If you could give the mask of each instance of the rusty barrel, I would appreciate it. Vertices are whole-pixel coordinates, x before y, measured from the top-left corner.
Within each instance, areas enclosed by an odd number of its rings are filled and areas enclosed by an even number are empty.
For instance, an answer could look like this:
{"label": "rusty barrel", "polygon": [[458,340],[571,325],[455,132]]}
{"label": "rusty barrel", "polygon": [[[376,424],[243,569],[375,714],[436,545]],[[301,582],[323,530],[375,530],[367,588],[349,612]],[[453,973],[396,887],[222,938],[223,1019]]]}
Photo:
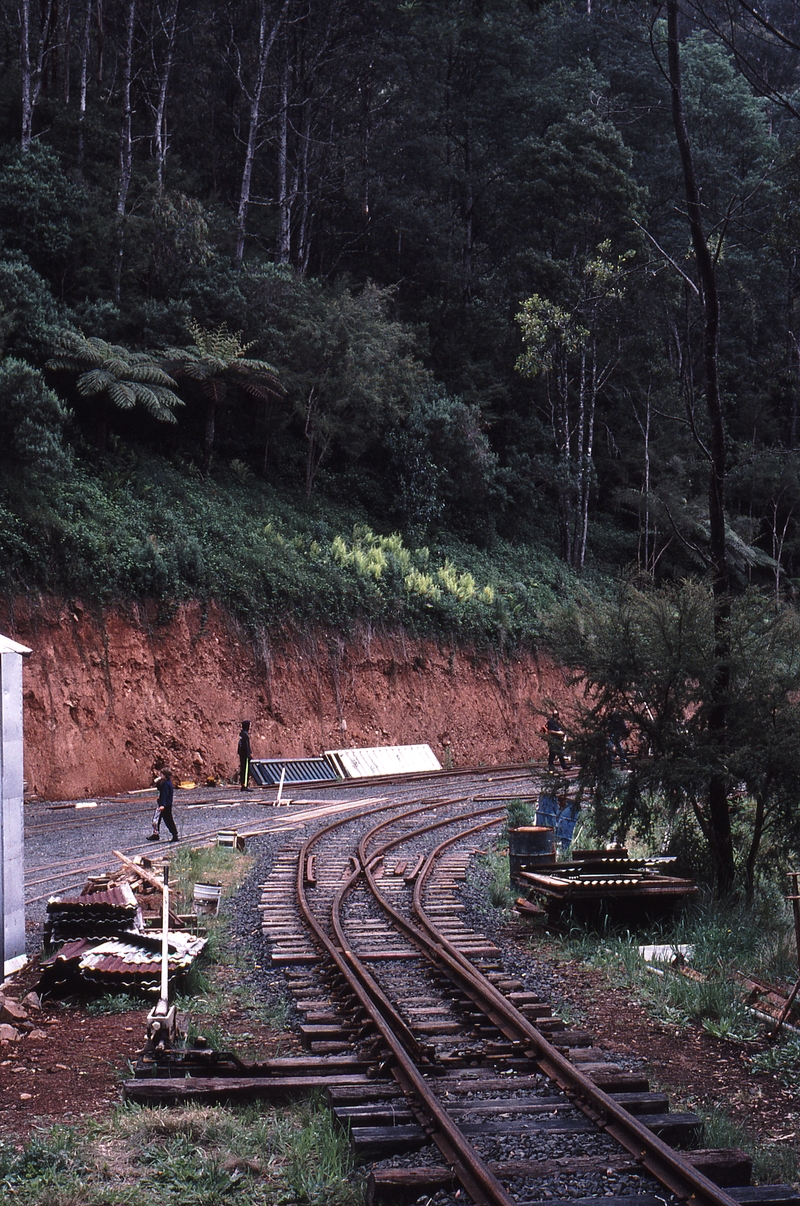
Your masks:
{"label": "rusty barrel", "polygon": [[555,837],[553,828],[538,825],[508,829],[510,874],[512,881],[523,870],[532,870],[543,864],[549,864],[555,862]]}

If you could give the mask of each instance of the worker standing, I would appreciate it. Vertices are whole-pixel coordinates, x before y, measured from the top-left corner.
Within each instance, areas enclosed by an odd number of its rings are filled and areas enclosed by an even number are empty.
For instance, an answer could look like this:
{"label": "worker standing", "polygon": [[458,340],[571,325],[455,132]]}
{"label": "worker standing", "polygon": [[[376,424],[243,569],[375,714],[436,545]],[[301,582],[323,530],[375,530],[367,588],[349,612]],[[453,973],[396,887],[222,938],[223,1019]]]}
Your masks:
{"label": "worker standing", "polygon": [[250,720],[242,720],[238,744],[239,770],[240,785],[242,790],[250,790],[248,785],[250,764],[252,754],[250,740]]}
{"label": "worker standing", "polygon": [[560,718],[558,709],[554,709],[547,721],[544,730],[545,737],[548,748],[548,770],[554,770],[556,757],[558,758],[561,768],[567,770],[568,766],[565,760],[565,749],[566,733]]}

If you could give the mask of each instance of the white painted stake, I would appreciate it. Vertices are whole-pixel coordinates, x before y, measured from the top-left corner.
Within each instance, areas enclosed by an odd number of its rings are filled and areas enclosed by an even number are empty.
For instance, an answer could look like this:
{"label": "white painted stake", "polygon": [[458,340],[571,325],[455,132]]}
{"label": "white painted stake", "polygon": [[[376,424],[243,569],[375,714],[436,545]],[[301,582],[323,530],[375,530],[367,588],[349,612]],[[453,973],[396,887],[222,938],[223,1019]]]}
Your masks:
{"label": "white painted stake", "polygon": [[284,780],[286,771],[286,767],[282,766],[281,774],[276,801],[276,805],[281,803]]}
{"label": "white painted stake", "polygon": [[169,915],[169,888],[168,884],[169,870],[168,863],[164,868],[163,892],[162,927],[161,976],[160,998],[163,1002],[168,1003],[168,937]]}

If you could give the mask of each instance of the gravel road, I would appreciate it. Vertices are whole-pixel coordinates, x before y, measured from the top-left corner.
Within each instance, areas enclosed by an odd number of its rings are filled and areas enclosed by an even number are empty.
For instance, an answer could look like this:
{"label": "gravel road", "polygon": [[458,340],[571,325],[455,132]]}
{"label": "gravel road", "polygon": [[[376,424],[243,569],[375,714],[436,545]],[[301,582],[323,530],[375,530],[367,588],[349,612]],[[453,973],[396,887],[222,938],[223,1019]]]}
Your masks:
{"label": "gravel road", "polygon": [[[47,900],[51,895],[81,888],[89,875],[118,870],[120,865],[113,852],[118,850],[129,857],[173,849],[169,841],[147,842],[157,794],[153,791],[75,801],[25,801],[25,894],[29,952],[37,949],[36,936],[41,934]],[[196,845],[214,841],[219,830],[234,829],[246,836],[257,832],[279,836],[312,821],[313,815],[329,806],[375,794],[372,788],[339,785],[321,790],[314,786],[298,788],[290,805],[275,807],[276,789],[255,789],[245,792],[235,787],[176,789],[174,813],[181,840],[177,845]]]}

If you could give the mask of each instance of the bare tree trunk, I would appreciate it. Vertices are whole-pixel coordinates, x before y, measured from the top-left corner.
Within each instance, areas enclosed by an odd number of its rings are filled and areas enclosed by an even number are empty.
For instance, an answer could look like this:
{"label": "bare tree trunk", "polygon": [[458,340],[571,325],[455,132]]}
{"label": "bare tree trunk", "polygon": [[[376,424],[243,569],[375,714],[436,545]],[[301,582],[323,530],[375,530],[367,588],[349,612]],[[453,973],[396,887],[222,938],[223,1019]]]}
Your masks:
{"label": "bare tree trunk", "polygon": [[166,15],[162,19],[162,28],[166,41],[164,56],[158,76],[158,96],[155,115],[154,130],[155,153],[157,170],[157,192],[159,197],[163,194],[164,170],[168,149],[168,140],[166,120],[166,110],[170,76],[174,59],[176,29],[179,0],[170,0]]}
{"label": "bare tree trunk", "polygon": [[[234,261],[239,264],[243,261],[247,217],[250,205],[253,169],[258,146],[261,117],[261,104],[268,62],[274,42],[284,18],[290,0],[285,0],[271,30],[267,33],[267,9],[266,0],[261,0],[260,7],[258,62],[250,100],[248,133],[237,214],[237,236]],[[240,84],[246,93],[243,80],[240,73]]]}
{"label": "bare tree trunk", "polygon": [[361,171],[361,210],[366,230],[370,222],[370,205],[371,201],[370,186],[370,145],[372,130],[371,115],[371,85],[369,81],[361,85],[360,92],[362,103]]}
{"label": "bare tree trunk", "polygon": [[96,0],[97,40],[97,64],[96,81],[98,86],[102,84],[104,79],[104,52],[105,34],[103,10],[103,4],[104,0]]}
{"label": "bare tree trunk", "polygon": [[572,468],[574,500],[573,533],[572,549],[573,557],[571,564],[574,569],[580,569],[581,527],[581,520],[583,508],[584,470],[586,425],[586,390],[587,358],[586,349],[582,346],[580,356],[580,364],[578,390],[578,412],[576,426],[577,440],[574,466]]}
{"label": "bare tree trunk", "polygon": [[291,202],[289,194],[288,171],[289,89],[291,70],[289,51],[287,46],[281,89],[281,102],[279,122],[278,163],[278,197],[279,225],[277,255],[277,262],[281,264],[290,264],[291,252]]}
{"label": "bare tree trunk", "polygon": [[78,157],[79,164],[83,166],[84,152],[84,123],[87,105],[88,81],[88,65],[90,45],[90,36],[93,5],[91,0],[86,0],[84,23],[81,40],[80,57],[79,110]]}
{"label": "bare tree trunk", "polygon": [[773,501],[772,508],[771,538],[772,546],[772,555],[775,565],[774,569],[775,589],[775,604],[776,610],[780,609],[781,593],[782,559],[787,532],[794,513],[794,508],[790,507],[782,528],[779,529],[778,508],[779,498]]}
{"label": "bare tree trunk", "polygon": [[70,0],[66,0],[63,15],[63,93],[64,104],[69,106],[71,94],[71,41],[72,19],[72,9]]}
{"label": "bare tree trunk", "polygon": [[643,479],[641,491],[644,501],[644,559],[642,555],[642,532],[640,519],[638,562],[640,572],[644,567],[644,572],[649,574],[653,572],[655,559],[655,533],[653,537],[653,552],[651,558],[650,545],[650,522],[651,518],[650,503],[650,481],[651,463],[650,444],[651,422],[651,394],[648,388],[644,422],[640,417],[638,412],[634,406],[634,416],[641,432],[643,437],[644,453],[644,464]]}
{"label": "bare tree trunk", "polygon": [[765,825],[766,818],[765,795],[760,791],[755,798],[756,809],[751,838],[745,868],[745,886],[747,903],[752,903],[754,895],[756,861]]}
{"label": "bare tree trunk", "polygon": [[471,299],[473,288],[474,217],[474,189],[471,136],[471,129],[468,121],[465,137],[464,160],[464,168],[466,180],[466,195],[464,211],[463,281],[462,289],[464,302],[468,303]]}
{"label": "bare tree trunk", "polygon": [[554,439],[557,452],[557,491],[559,503],[559,523],[561,554],[567,564],[572,565],[573,554],[574,488],[572,458],[572,436],[569,409],[569,376],[566,354],[554,352],[555,398],[552,393],[548,377],[548,390]]}
{"label": "bare tree trunk", "polygon": [[36,46],[35,57],[32,57],[32,43],[34,39],[31,20],[32,13],[31,0],[19,0],[21,97],[21,148],[24,153],[29,149],[32,139],[33,116],[41,91],[45,63],[50,52],[51,26],[53,15],[53,0],[44,0],[40,7],[40,19],[39,34]]}
{"label": "bare tree trunk", "polygon": [[301,133],[301,150],[296,188],[301,198],[301,216],[298,231],[296,265],[302,275],[307,272],[310,257],[312,220],[310,177],[311,115],[310,101],[306,99],[303,106]]}
{"label": "bare tree trunk", "polygon": [[31,28],[30,23],[30,0],[20,0],[19,12],[20,22],[20,54],[22,122],[21,129],[21,147],[24,153],[29,149],[32,137],[32,121],[34,104],[33,95],[33,69],[30,53]]}
{"label": "bare tree trunk", "polygon": [[678,0],[667,0],[667,30],[668,60],[673,122],[683,174],[689,224],[699,277],[704,325],[703,338],[703,356],[706,406],[710,431],[709,500],[710,553],[714,604],[715,670],[709,712],[709,733],[716,747],[719,770],[711,774],[708,786],[708,805],[718,895],[727,895],[732,888],[735,873],[727,782],[724,774],[727,720],[726,697],[730,681],[729,590],[730,585],[726,550],[724,493],[726,470],[726,444],[718,376],[718,354],[720,315],[714,259],[704,232],[700,199],[684,112],[680,68],[679,20]]}
{"label": "bare tree trunk", "polygon": [[591,359],[590,380],[585,418],[586,429],[584,450],[581,465],[581,527],[579,555],[577,569],[582,570],[585,563],[586,548],[588,536],[588,523],[589,507],[592,483],[593,445],[598,388],[597,369],[597,346],[593,343]]}
{"label": "bare tree trunk", "polygon": [[132,125],[132,91],[134,35],[136,15],[136,0],[128,0],[125,24],[125,40],[123,50],[122,92],[121,97],[123,114],[120,128],[119,149],[119,171],[116,208],[117,230],[117,251],[114,278],[114,293],[116,301],[120,301],[124,251],[125,216],[128,195],[132,176],[133,156]]}

